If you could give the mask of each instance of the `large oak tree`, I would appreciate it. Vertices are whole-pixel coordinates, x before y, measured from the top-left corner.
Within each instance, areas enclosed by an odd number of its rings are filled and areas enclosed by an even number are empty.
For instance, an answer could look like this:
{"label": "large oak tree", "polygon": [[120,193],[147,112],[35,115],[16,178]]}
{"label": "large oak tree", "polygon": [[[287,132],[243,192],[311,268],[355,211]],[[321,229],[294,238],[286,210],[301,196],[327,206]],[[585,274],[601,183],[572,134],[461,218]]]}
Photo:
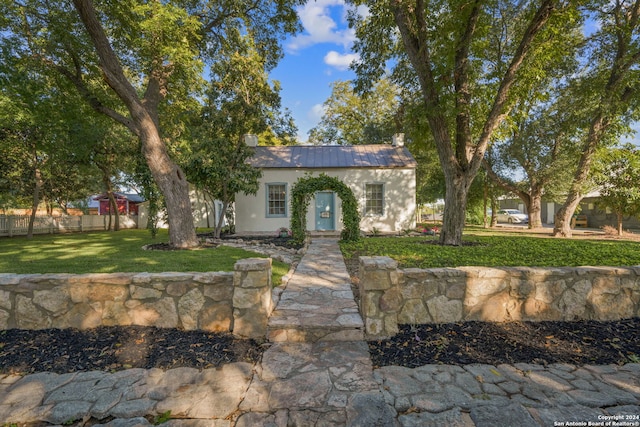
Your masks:
{"label": "large oak tree", "polygon": [[293,0],[268,1],[264,0],[172,1],[145,1],[127,0],[118,2],[84,0],[62,1],[25,0],[1,3],[3,54],[20,57],[38,72],[45,66],[67,79],[94,109],[123,125],[140,139],[142,152],[152,175],[164,197],[168,216],[170,243],[177,247],[186,248],[198,245],[194,227],[186,175],[172,157],[173,143],[165,137],[172,134],[166,130],[172,123],[165,116],[175,117],[196,99],[202,87],[202,75],[205,63],[212,63],[219,59],[219,48],[223,43],[232,44],[243,34],[253,37],[259,52],[268,63],[274,64],[282,55],[279,43],[285,34],[297,31],[299,26],[294,7],[299,1]]}
{"label": "large oak tree", "polygon": [[565,28],[579,25],[579,16],[567,1],[551,0],[517,2],[509,1],[465,1],[396,0],[378,1],[360,0],[353,3],[369,6],[369,13],[354,20],[358,37],[355,47],[362,59],[355,67],[361,82],[371,82],[380,76],[391,61],[395,64],[395,72],[407,82],[414,81],[421,92],[425,115],[435,142],[446,185],[444,220],[441,232],[441,244],[461,245],[468,191],[481,166],[486,151],[496,130],[508,114],[517,99],[525,95],[536,80],[536,75],[545,72],[546,63],[565,53],[562,46],[556,44],[557,34]]}

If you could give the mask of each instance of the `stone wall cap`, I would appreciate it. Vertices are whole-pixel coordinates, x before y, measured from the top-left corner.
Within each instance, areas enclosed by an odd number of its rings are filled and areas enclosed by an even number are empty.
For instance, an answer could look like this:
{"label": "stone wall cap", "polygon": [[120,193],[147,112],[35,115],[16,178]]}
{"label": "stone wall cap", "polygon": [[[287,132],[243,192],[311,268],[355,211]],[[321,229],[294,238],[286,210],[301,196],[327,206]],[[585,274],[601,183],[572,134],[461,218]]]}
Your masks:
{"label": "stone wall cap", "polygon": [[0,286],[5,285],[15,285],[19,284],[22,277],[25,277],[22,275],[20,275],[12,273],[2,273],[4,274],[0,274]]}
{"label": "stone wall cap", "polygon": [[359,257],[359,262],[360,266],[367,270],[376,269],[380,269],[393,270],[397,269],[398,262],[389,257],[385,256],[374,256],[370,257],[368,256]]}
{"label": "stone wall cap", "polygon": [[264,270],[270,268],[272,264],[272,258],[245,258],[237,261],[234,266],[234,271],[255,271]]}

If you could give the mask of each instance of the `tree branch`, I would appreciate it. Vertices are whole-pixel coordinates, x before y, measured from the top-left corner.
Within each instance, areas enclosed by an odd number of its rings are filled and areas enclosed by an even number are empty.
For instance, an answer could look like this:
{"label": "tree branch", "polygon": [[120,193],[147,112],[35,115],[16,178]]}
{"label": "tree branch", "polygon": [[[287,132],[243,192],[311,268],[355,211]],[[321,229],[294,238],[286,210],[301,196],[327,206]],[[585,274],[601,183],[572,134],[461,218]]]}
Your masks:
{"label": "tree branch", "polygon": [[469,68],[469,51],[473,35],[475,31],[479,16],[480,10],[480,0],[475,0],[471,7],[472,8],[468,18],[465,30],[457,44],[455,56],[454,83],[456,98],[456,155],[463,169],[467,169],[468,161],[467,144],[471,141],[470,118],[469,108],[471,97],[468,74]]}
{"label": "tree branch", "polygon": [[511,88],[515,82],[517,73],[524,61],[530,49],[535,36],[541,31],[555,9],[555,0],[544,0],[536,12],[525,32],[521,40],[509,66],[503,77],[491,110],[488,116],[477,144],[475,150],[472,162],[471,168],[475,170],[479,168],[492,134],[495,129],[510,110],[507,106],[508,96]]}

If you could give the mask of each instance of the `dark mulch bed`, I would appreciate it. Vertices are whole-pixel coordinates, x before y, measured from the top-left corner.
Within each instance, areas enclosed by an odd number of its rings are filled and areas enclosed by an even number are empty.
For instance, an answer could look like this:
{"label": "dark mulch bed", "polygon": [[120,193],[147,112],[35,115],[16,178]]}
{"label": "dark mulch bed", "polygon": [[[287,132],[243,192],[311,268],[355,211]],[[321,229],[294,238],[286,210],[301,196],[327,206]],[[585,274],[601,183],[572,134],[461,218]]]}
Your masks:
{"label": "dark mulch bed", "polygon": [[[461,365],[474,363],[493,364],[524,362],[544,365],[552,363],[589,364],[622,364],[631,362],[640,363],[640,341],[637,337],[640,326],[640,318],[607,322],[587,321],[565,322],[519,322],[501,323],[469,322],[450,324],[403,326],[399,334],[390,340],[368,342],[374,367],[391,365],[414,367],[430,364],[448,364]],[[126,327],[102,327],[85,331],[71,329],[25,330],[8,330],[0,332],[0,373],[16,373],[25,374],[46,371],[60,373],[95,370],[114,371],[132,368],[156,368],[166,369],[184,367],[203,369],[239,361],[257,363],[265,347],[254,341],[238,339],[229,334],[130,326]]]}
{"label": "dark mulch bed", "polygon": [[168,369],[180,367],[191,367],[201,369],[216,367],[226,363],[245,361],[253,364],[260,359],[263,349],[256,341],[238,339],[229,334],[135,326],[125,327],[101,327],[82,331],[75,329],[22,330],[14,329],[0,331],[0,373],[6,374],[13,373],[25,374],[45,371],[59,373],[99,370],[106,371],[115,371],[132,368],[157,368]]}
{"label": "dark mulch bed", "polygon": [[640,328],[640,317],[626,320],[603,322],[598,321],[550,322],[514,322],[502,323],[472,322],[410,326],[402,326],[399,334],[389,340],[373,341],[368,342],[374,367],[393,365],[413,368],[427,364],[443,364],[464,365],[474,363],[490,364],[513,363],[529,363],[545,365],[553,363],[586,364],[609,364],[640,363],[640,342],[638,335]]}

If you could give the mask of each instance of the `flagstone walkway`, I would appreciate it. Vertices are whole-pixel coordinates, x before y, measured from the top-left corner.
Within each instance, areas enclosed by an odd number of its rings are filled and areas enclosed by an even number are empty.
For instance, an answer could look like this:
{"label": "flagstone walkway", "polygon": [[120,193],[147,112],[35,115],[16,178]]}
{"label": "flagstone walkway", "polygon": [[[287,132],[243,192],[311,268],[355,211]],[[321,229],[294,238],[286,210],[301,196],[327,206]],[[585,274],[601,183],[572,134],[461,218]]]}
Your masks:
{"label": "flagstone walkway", "polygon": [[501,426],[640,426],[640,363],[621,366],[526,365],[474,365],[462,366],[428,365],[413,369],[391,366],[373,370],[362,332],[362,320],[357,312],[336,239],[315,239],[283,293],[268,326],[272,342],[259,364],[233,363],[216,369],[128,370],[117,372],[87,372],[68,374],[41,373],[25,376],[0,376],[0,425],[38,426],[87,425],[113,427],[149,426],[163,414],[170,414],[172,419],[162,424],[166,427],[343,426],[383,427],[440,426],[488,427]]}

